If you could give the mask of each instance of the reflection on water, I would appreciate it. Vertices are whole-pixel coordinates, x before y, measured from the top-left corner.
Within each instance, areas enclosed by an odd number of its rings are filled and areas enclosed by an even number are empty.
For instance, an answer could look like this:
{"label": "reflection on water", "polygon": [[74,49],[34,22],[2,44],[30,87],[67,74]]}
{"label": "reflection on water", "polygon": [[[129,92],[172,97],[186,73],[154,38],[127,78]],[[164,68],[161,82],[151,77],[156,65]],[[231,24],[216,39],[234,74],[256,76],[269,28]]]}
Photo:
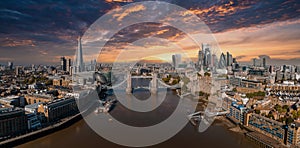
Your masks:
{"label": "reflection on water", "polygon": [[[193,127],[190,123],[175,136],[167,141],[152,147],[176,147],[180,148],[185,147],[208,147],[217,148],[221,147],[240,148],[240,147],[247,148],[255,147],[255,145],[246,139],[243,134],[229,131],[223,122],[217,120],[210,128],[203,133],[198,133],[194,126]],[[84,120],[80,120],[80,121],[69,127],[65,129],[41,138],[27,143],[19,146],[20,147],[31,147],[66,147],[64,146],[73,147],[94,147],[98,146],[105,147],[122,147],[106,140],[99,136],[91,129],[87,125]],[[170,116],[176,107],[179,99],[173,91],[168,91],[167,97],[161,105],[153,111],[145,113],[140,113],[132,111],[123,106],[119,103],[116,104],[116,106],[110,113],[115,119],[126,124],[134,126],[147,126],[156,124],[162,121]],[[147,90],[139,89],[134,92],[135,98],[144,97],[148,94]]]}

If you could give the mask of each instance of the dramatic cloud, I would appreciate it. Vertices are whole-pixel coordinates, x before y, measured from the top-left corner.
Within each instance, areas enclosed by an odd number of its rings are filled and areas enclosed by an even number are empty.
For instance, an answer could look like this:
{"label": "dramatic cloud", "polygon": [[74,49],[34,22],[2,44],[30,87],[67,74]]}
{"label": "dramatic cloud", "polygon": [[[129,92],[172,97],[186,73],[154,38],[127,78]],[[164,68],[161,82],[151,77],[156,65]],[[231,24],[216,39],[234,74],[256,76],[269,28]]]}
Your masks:
{"label": "dramatic cloud", "polygon": [[144,10],[146,9],[145,6],[141,5],[137,5],[132,7],[129,9],[127,9],[123,11],[122,10],[120,14],[116,14],[112,17],[116,17],[118,21],[122,21],[123,18],[129,15],[131,14],[129,13],[132,13]]}
{"label": "dramatic cloud", "polygon": [[[65,56],[72,57],[75,53],[77,37],[85,32],[95,20],[110,10],[117,8],[118,13],[114,16],[117,21],[121,21],[131,14],[145,10],[144,5],[138,5],[130,9],[123,10],[119,7],[134,2],[139,2],[143,0],[78,0],[74,1],[58,0],[54,1],[22,0],[11,0],[7,1],[0,1],[0,62],[5,62],[12,59],[19,64],[42,63],[58,63],[59,56]],[[232,52],[235,56],[240,56],[240,60],[245,61],[262,54],[268,54],[272,58],[280,61],[299,58],[299,48],[300,34],[299,30],[300,10],[300,0],[278,0],[274,1],[246,0],[220,0],[216,1],[206,0],[164,0],[167,2],[175,4],[185,8],[189,10],[201,18],[210,28],[220,42],[220,45],[223,50]],[[107,53],[116,50],[120,50],[129,43],[141,38],[152,36],[168,39],[175,42],[184,38],[185,34],[171,27],[158,25],[155,27],[150,27],[144,24],[139,24],[123,30],[113,37],[106,47]],[[187,44],[186,48],[190,49],[190,54],[196,56],[197,51],[191,51],[197,49],[192,45]],[[32,55],[37,55],[37,59],[32,59]],[[188,15],[184,11],[181,15]],[[186,21],[192,21],[188,17]],[[289,52],[282,53],[284,50]],[[109,56],[105,58],[109,60]]]}

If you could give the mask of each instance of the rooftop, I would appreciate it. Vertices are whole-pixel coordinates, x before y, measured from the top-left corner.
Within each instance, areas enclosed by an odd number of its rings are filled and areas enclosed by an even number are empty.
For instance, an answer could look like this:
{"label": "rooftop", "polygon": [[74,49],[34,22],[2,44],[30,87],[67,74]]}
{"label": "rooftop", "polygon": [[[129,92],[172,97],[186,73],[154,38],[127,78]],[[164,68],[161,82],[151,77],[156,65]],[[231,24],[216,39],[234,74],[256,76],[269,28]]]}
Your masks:
{"label": "rooftop", "polygon": [[26,104],[25,108],[30,108],[35,109],[33,108],[38,108],[39,105],[43,103],[42,102],[38,102],[33,104],[27,105]]}

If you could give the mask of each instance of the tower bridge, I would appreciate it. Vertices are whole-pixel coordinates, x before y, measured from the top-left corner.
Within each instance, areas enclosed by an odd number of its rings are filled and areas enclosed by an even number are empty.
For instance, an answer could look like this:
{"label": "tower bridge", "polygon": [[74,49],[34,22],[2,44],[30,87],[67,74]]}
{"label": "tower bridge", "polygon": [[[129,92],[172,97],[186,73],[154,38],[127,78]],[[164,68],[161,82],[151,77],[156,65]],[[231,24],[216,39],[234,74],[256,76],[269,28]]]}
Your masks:
{"label": "tower bridge", "polygon": [[[128,71],[127,74],[124,78],[124,80],[115,85],[114,85],[111,87],[107,87],[108,89],[125,90],[127,94],[131,94],[134,89],[137,89],[142,88],[150,90],[150,91],[152,94],[156,94],[159,89],[164,89],[169,88],[176,89],[181,88],[180,85],[181,84],[173,85],[172,86],[165,83],[160,79],[157,77],[157,73],[155,73],[150,76],[143,76],[145,75],[137,76],[132,76]],[[138,80],[141,79],[151,79],[150,82],[151,83],[147,83],[141,84],[142,82]]]}
{"label": "tower bridge", "polygon": [[[133,85],[132,84],[132,79],[153,79],[150,82],[148,89],[149,89],[152,94],[156,94],[157,92],[158,87],[157,86],[157,73],[153,73],[153,75],[151,76],[132,76],[129,71],[127,74],[127,83],[126,92],[127,94],[131,94],[133,89],[134,89]],[[134,87],[141,88],[146,88],[147,90],[147,87],[143,86],[136,86]]]}

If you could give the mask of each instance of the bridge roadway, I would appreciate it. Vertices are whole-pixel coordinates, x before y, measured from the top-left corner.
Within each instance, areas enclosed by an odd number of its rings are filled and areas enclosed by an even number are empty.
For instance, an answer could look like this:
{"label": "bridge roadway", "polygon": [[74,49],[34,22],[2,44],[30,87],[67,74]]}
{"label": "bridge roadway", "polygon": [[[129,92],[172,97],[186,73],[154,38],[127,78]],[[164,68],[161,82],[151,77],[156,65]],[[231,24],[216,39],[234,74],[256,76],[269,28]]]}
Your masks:
{"label": "bridge roadway", "polygon": [[229,113],[229,111],[215,112],[203,111],[200,111],[193,113],[189,115],[188,116],[189,119],[196,118],[200,116],[201,116],[201,114],[205,115],[209,117],[220,116],[220,115],[224,115]]}
{"label": "bridge roadway", "polygon": [[[173,85],[169,85],[164,82],[160,79],[156,79],[159,85],[158,84],[157,88],[164,88],[177,89],[181,88],[179,84]],[[128,86],[123,85],[126,84],[127,80],[128,79],[124,79],[123,81],[118,84],[116,84],[112,86],[107,86],[107,89],[123,89],[125,90]],[[133,76],[130,78],[135,79],[151,79],[154,77],[150,76]],[[134,88],[140,88],[150,89],[150,85],[149,87],[143,86],[145,87],[138,86]],[[131,87],[133,88],[135,87]]]}

